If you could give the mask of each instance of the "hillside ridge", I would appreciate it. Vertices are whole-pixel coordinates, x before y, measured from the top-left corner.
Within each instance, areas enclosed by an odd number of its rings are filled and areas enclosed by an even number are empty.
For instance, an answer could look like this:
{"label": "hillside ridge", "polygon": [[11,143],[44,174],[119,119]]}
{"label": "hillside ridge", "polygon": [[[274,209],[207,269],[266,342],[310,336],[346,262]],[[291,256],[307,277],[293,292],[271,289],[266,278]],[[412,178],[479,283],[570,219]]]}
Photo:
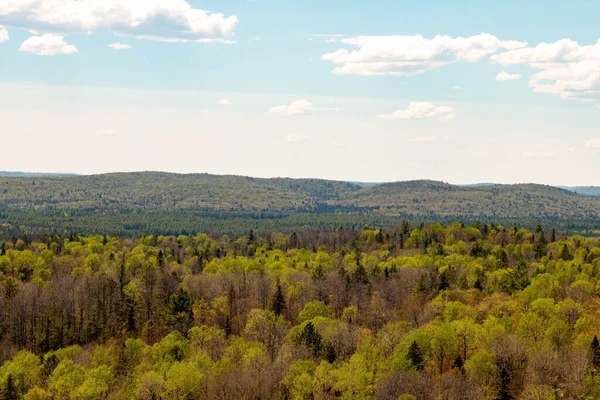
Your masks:
{"label": "hillside ridge", "polygon": [[343,181],[303,178],[257,178],[234,175],[188,174],[148,171],[89,175],[50,177],[3,177],[0,181],[0,235],[53,231],[64,232],[71,230],[92,234],[103,229],[118,233],[137,234],[149,231],[171,233],[213,230],[221,232],[236,232],[251,229],[267,230],[334,229],[340,226],[368,225],[385,226],[406,220],[419,221],[482,221],[562,224],[574,228],[597,229],[600,216],[600,198],[585,196],[563,188],[532,183],[461,186],[428,179],[384,183],[368,186]]}

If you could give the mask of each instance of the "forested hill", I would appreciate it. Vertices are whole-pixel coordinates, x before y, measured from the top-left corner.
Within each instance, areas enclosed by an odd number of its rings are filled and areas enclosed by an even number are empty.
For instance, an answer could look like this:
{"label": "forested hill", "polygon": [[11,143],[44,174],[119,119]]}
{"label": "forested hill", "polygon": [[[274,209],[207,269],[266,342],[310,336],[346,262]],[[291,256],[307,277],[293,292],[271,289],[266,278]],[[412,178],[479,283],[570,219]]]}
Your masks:
{"label": "forested hill", "polygon": [[274,178],[270,179],[202,174],[176,174],[157,172],[141,172],[78,176],[44,177],[1,177],[0,182],[0,235],[53,232],[62,233],[73,231],[84,234],[107,233],[134,235],[147,232],[172,234],[211,231],[235,233],[250,229],[267,230],[334,229],[339,226],[390,225],[404,220],[419,221],[465,221],[513,222],[530,224],[545,223],[572,229],[596,229],[600,214],[600,198],[587,197],[559,188],[534,184],[457,186],[435,181],[408,181],[367,186],[346,182],[311,179]]}

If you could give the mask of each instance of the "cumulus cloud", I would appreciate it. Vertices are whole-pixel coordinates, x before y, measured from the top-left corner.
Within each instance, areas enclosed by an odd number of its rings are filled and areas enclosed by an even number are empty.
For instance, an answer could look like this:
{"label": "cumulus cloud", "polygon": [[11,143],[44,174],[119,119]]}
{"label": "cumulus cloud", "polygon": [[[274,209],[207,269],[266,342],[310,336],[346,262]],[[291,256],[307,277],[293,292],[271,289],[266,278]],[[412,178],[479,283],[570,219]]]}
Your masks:
{"label": "cumulus cloud", "polygon": [[227,106],[231,106],[232,104],[233,103],[229,100],[224,98],[218,101],[219,106],[220,105]]}
{"label": "cumulus cloud", "polygon": [[26,40],[21,44],[20,51],[31,53],[42,56],[49,56],[73,54],[78,52],[78,50],[75,46],[66,44],[63,36],[51,34],[45,34],[40,36],[33,36]]}
{"label": "cumulus cloud", "polygon": [[0,22],[20,27],[53,32],[59,31],[66,33],[75,32],[86,33],[107,32],[125,36],[132,36],[143,39],[178,42],[192,41],[198,42],[224,41],[233,36],[238,20],[236,16],[226,16],[221,13],[212,13],[194,8],[186,0],[3,0],[0,4]]}
{"label": "cumulus cloud", "polygon": [[436,118],[443,122],[449,121],[455,117],[455,111],[452,107],[435,105],[429,102],[410,102],[406,110],[399,110],[389,114],[378,114],[376,118],[388,120],[406,120],[413,119]]}
{"label": "cumulus cloud", "polygon": [[587,150],[600,151],[600,138],[596,138],[588,141],[585,146]]}
{"label": "cumulus cloud", "polygon": [[286,141],[291,142],[298,142],[306,140],[307,138],[305,135],[301,134],[291,134],[285,137],[285,139]]}
{"label": "cumulus cloud", "polygon": [[460,61],[476,62],[501,50],[519,49],[528,45],[524,42],[501,40],[495,36],[483,33],[475,36],[465,37],[436,36],[432,39],[427,39],[420,35],[410,36],[361,36],[342,39],[341,43],[359,48],[350,52],[346,49],[340,49],[322,56],[323,60],[330,61],[339,66],[334,69],[333,73],[338,75],[393,76],[406,76],[419,74],[431,69]]}
{"label": "cumulus cloud", "polygon": [[9,40],[9,36],[8,32],[6,28],[2,26],[0,26],[0,43],[4,42]]}
{"label": "cumulus cloud", "polygon": [[541,71],[534,74],[529,81],[529,85],[536,93],[544,93],[557,94],[564,98],[576,98],[585,99],[600,98],[600,41],[593,45],[584,46],[575,41],[568,39],[563,39],[553,43],[542,43],[537,46],[511,50],[491,57],[492,62],[503,65],[527,65]]}
{"label": "cumulus cloud", "polygon": [[411,142],[416,143],[423,143],[430,142],[436,139],[434,138],[436,137],[429,137],[419,136],[412,139]]}
{"label": "cumulus cloud", "polygon": [[125,50],[133,48],[131,46],[127,44],[117,43],[112,43],[114,44],[110,44],[109,47],[115,50]]}
{"label": "cumulus cloud", "polygon": [[520,80],[521,76],[520,74],[512,74],[505,72],[501,72],[497,74],[496,79],[498,81],[518,80],[519,78]]}
{"label": "cumulus cloud", "polygon": [[272,107],[269,111],[270,114],[281,116],[290,116],[301,115],[309,113],[313,108],[312,102],[305,100],[299,100],[294,102],[289,105],[284,105]]}

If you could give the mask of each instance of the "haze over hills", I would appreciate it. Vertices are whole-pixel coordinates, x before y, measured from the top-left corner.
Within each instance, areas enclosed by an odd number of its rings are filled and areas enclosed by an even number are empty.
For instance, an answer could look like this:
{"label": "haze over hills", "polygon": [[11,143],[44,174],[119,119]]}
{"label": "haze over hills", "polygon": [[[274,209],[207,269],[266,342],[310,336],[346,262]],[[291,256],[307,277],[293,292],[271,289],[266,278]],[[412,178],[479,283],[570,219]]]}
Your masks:
{"label": "haze over hills", "polygon": [[326,180],[278,178],[266,179],[227,175],[193,174],[178,174],[159,172],[137,172],[81,176],[24,177],[4,177],[0,182],[0,235],[74,231],[87,234],[106,232],[135,235],[146,232],[169,233],[206,231],[237,232],[250,229],[265,230],[334,229],[339,226],[390,225],[404,220],[419,221],[481,221],[530,224],[549,223],[574,229],[595,229],[600,216],[600,198],[584,196],[565,189],[535,184],[459,186],[435,181],[421,180],[368,185]]}
{"label": "haze over hills", "polygon": [[76,174],[68,173],[56,173],[34,172],[11,171],[0,171],[0,177],[49,177],[72,176],[76,176]]}

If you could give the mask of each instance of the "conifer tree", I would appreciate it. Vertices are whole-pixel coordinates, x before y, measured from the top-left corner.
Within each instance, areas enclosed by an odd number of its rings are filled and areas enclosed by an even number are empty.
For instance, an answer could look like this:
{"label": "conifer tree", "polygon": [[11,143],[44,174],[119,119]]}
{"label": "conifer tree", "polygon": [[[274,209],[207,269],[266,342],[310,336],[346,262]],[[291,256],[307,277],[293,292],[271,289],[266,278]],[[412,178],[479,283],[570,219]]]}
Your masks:
{"label": "conifer tree", "polygon": [[168,305],[167,322],[170,327],[179,330],[184,335],[186,335],[193,322],[193,307],[194,301],[190,293],[182,288],[180,288],[177,292],[170,296]]}
{"label": "conifer tree", "polygon": [[529,284],[528,270],[528,266],[525,260],[521,259],[513,269],[511,274],[510,291],[517,291],[525,289]]}
{"label": "conifer tree", "polygon": [[560,254],[560,258],[564,260],[564,261],[568,261],[572,260],[572,256],[566,244],[564,244],[561,250]]}
{"label": "conifer tree", "polygon": [[424,360],[422,352],[418,344],[414,340],[409,349],[407,355],[407,359],[410,360],[412,367],[419,371],[423,370],[424,366],[423,364]]}
{"label": "conifer tree", "polygon": [[547,255],[547,245],[544,233],[545,232],[541,231],[536,241],[535,240],[534,249],[533,247],[535,257],[539,259]]}
{"label": "conifer tree", "polygon": [[20,394],[17,387],[12,374],[8,374],[7,380],[1,393],[2,397],[2,400],[20,400]]}
{"label": "conifer tree", "polygon": [[592,364],[592,365],[595,369],[599,369],[600,367],[600,343],[597,336],[595,335],[591,343],[590,348],[590,353]]}
{"label": "conifer tree", "polygon": [[273,298],[271,310],[278,316],[282,314],[285,309],[285,298],[280,284],[278,281],[277,288],[274,298]]}
{"label": "conifer tree", "polygon": [[316,331],[312,322],[308,322],[305,326],[302,332],[301,340],[311,351],[315,357],[320,355],[322,350],[322,338],[320,334]]}

